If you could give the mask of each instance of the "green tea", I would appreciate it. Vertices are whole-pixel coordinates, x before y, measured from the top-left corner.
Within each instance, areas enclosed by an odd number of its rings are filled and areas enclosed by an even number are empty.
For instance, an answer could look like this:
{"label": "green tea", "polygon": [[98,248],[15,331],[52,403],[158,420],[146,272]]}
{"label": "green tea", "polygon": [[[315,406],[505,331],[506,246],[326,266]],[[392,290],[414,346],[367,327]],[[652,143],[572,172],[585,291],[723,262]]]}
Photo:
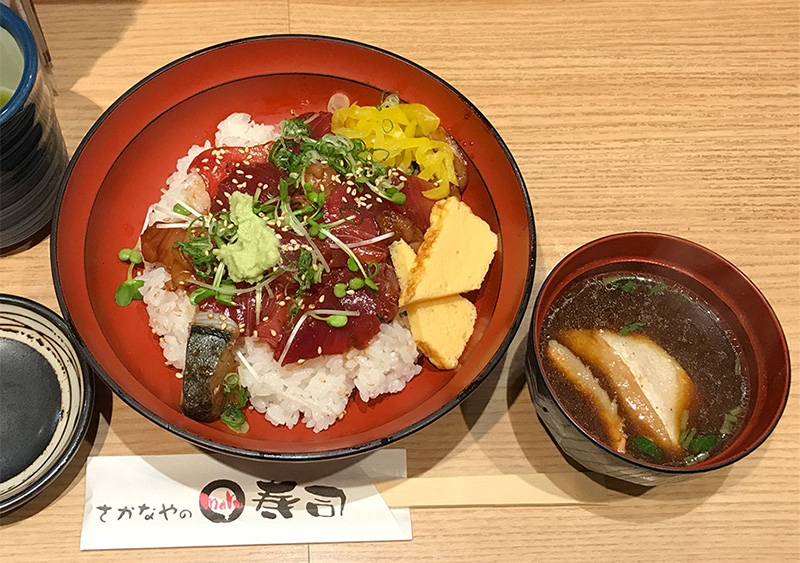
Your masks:
{"label": "green tea", "polygon": [[0,87],[0,108],[4,107],[6,103],[10,100],[13,95],[14,91],[4,87]]}

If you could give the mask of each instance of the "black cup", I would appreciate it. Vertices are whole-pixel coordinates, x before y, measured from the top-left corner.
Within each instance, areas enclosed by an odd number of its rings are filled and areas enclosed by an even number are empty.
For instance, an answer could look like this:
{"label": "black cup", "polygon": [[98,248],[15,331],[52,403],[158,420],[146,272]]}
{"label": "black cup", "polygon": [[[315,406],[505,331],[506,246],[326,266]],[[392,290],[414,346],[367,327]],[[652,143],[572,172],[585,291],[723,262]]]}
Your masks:
{"label": "black cup", "polygon": [[7,6],[0,4],[0,25],[16,42],[22,53],[24,61],[21,79],[11,97],[0,110],[0,250],[5,251],[17,247],[46,232],[51,220],[59,186],[68,163],[67,151],[55,111],[52,93],[40,74],[36,43],[26,23]]}

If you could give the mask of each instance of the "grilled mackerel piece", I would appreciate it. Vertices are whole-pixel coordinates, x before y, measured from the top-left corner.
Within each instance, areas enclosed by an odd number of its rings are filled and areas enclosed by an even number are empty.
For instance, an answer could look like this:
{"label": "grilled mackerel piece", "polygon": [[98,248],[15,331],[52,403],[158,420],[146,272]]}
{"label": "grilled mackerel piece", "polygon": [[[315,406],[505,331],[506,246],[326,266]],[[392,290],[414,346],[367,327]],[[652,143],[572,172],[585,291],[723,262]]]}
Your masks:
{"label": "grilled mackerel piece", "polygon": [[218,419],[226,401],[224,390],[224,379],[228,373],[238,371],[233,351],[239,329],[234,322],[223,315],[214,315],[214,319],[209,319],[206,313],[200,313],[193,323],[187,345],[186,358],[182,387],[181,406],[183,413],[191,418],[199,421],[208,422]]}

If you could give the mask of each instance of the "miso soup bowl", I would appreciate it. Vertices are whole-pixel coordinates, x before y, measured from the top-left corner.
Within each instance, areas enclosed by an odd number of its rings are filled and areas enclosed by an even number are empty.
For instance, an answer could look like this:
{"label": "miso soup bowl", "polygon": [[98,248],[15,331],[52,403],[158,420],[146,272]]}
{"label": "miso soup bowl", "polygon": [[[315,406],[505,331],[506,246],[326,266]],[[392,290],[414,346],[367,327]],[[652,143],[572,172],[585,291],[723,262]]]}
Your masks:
{"label": "miso soup bowl", "polygon": [[[790,367],[787,343],[778,319],[764,296],[742,272],[721,256],[695,243],[669,235],[637,232],[611,235],[586,244],[566,256],[546,278],[535,302],[527,346],[526,367],[529,390],[538,415],[556,443],[565,454],[587,469],[635,484],[651,486],[728,466],[752,452],[763,443],[776,426],[787,402],[790,382]],[[598,275],[613,274],[618,272],[634,272],[660,277],[683,287],[706,304],[741,346],[742,371],[749,377],[750,393],[748,411],[739,435],[722,451],[694,465],[683,467],[666,466],[649,463],[620,454],[593,436],[566,410],[545,373],[540,352],[541,329],[549,309],[573,283]]]}

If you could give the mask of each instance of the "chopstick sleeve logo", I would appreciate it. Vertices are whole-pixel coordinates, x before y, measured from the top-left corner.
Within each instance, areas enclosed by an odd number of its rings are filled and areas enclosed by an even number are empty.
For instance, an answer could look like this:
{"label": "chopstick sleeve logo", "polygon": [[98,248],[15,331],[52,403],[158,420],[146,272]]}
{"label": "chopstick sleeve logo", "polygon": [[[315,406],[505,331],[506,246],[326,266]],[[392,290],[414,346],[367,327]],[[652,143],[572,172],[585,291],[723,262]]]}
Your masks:
{"label": "chopstick sleeve logo", "polygon": [[[243,513],[245,502],[245,495],[240,485],[233,481],[225,479],[220,479],[211,482],[205,486],[201,492],[199,500],[200,509],[203,516],[210,521],[216,523],[228,523],[237,519]],[[215,494],[219,491],[224,491],[222,499]]]}
{"label": "chopstick sleeve logo", "polygon": [[[315,518],[329,518],[343,515],[347,497],[342,489],[326,485],[311,485],[302,487],[302,491],[297,491],[297,481],[256,480],[256,484],[259,490],[251,500],[255,503],[254,510],[267,520],[294,518],[295,505],[305,499],[305,512]],[[230,523],[240,517],[244,510],[246,502],[245,494],[239,483],[226,479],[218,479],[207,484],[200,493],[199,502],[201,513],[207,520],[216,523]]]}
{"label": "chopstick sleeve logo", "polygon": [[[256,510],[263,518],[274,519],[279,515],[287,519],[293,517],[292,509],[301,499],[291,494],[298,484],[294,481],[270,481],[256,481],[261,493],[257,500]],[[321,485],[310,485],[302,488],[305,492],[311,494],[311,499],[307,501],[305,507],[308,514],[314,517],[330,518],[336,515],[337,509],[342,516],[346,499],[344,491],[336,487]]]}

